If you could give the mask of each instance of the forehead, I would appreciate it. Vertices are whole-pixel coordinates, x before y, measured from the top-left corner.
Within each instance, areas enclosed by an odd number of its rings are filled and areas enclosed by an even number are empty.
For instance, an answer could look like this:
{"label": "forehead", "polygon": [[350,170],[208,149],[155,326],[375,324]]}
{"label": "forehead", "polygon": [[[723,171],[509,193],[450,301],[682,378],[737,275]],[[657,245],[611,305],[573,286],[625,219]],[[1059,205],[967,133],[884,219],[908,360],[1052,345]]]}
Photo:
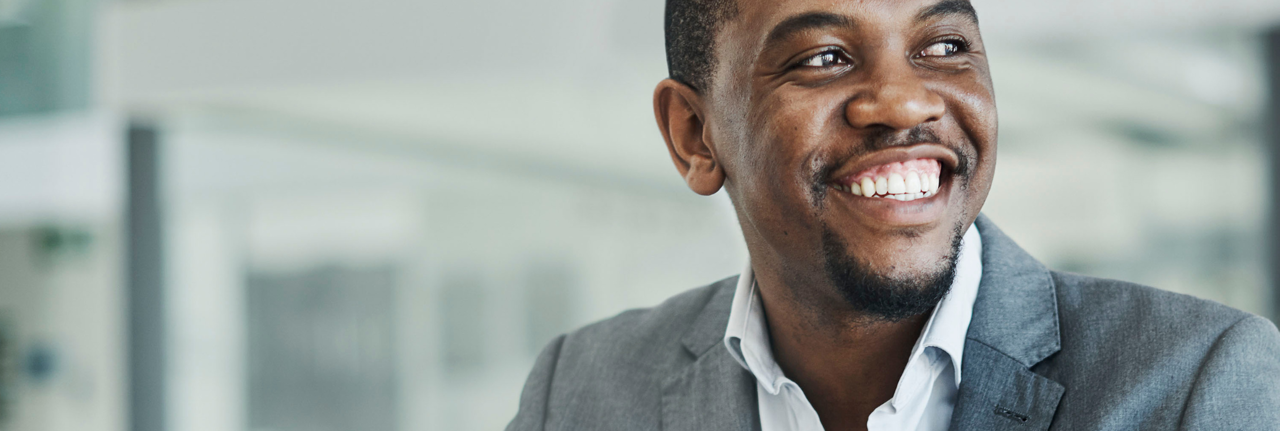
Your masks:
{"label": "forehead", "polygon": [[739,12],[737,19],[725,26],[724,36],[730,44],[761,44],[770,33],[776,31],[778,27],[803,16],[821,14],[846,18],[860,30],[871,32],[887,32],[917,24],[923,16],[939,11],[954,12],[957,8],[972,10],[967,0],[749,0],[737,0]]}

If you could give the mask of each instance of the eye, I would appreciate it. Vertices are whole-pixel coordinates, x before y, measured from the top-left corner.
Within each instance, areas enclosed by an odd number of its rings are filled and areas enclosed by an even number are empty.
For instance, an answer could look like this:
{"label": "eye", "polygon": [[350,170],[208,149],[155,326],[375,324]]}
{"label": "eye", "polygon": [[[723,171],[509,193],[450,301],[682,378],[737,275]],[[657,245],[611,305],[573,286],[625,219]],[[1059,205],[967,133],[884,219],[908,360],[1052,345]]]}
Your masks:
{"label": "eye", "polygon": [[805,59],[797,66],[806,67],[823,68],[846,64],[849,63],[838,50],[828,50]]}
{"label": "eye", "polygon": [[948,40],[934,43],[925,48],[916,55],[918,57],[947,57],[958,53],[967,51],[967,46],[963,41],[957,40]]}

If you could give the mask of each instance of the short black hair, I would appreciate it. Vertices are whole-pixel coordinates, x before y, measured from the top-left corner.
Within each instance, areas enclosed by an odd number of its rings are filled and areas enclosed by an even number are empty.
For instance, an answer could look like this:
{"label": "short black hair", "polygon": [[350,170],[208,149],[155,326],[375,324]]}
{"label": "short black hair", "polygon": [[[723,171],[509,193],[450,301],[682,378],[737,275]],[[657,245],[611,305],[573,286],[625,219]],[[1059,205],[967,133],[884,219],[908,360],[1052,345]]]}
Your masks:
{"label": "short black hair", "polygon": [[670,78],[689,86],[698,92],[705,91],[716,68],[715,38],[725,22],[738,16],[737,0],[666,0],[664,21],[668,69]]}

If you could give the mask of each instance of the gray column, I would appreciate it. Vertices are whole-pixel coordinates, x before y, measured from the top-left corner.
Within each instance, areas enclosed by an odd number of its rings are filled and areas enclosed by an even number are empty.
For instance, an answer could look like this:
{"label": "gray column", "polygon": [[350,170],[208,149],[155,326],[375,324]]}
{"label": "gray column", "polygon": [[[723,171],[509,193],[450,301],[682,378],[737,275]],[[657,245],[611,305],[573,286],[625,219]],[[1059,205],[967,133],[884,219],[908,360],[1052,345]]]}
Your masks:
{"label": "gray column", "polygon": [[1273,321],[1280,322],[1280,27],[1275,27],[1265,34],[1264,41],[1267,71],[1266,78],[1269,85],[1268,102],[1263,124],[1266,129],[1265,134],[1270,152],[1271,200],[1269,207],[1268,222],[1269,255],[1266,261],[1269,272],[1272,305],[1270,314]]}
{"label": "gray column", "polygon": [[128,261],[127,268],[128,277],[129,399],[129,429],[133,431],[161,431],[165,429],[166,409],[165,375],[166,371],[166,347],[163,244],[159,178],[160,174],[159,137],[155,128],[139,125],[131,125],[127,134],[128,185],[127,214]]}

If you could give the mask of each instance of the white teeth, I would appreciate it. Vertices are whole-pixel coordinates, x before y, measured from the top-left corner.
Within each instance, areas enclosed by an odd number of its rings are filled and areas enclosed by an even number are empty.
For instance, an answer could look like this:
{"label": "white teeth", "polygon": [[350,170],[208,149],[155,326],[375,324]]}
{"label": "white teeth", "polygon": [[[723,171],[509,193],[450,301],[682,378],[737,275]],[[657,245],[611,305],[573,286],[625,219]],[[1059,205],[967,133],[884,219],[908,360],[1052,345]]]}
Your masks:
{"label": "white teeth", "polygon": [[940,179],[938,175],[911,171],[905,174],[891,173],[886,177],[866,177],[847,186],[835,185],[834,187],[840,190],[867,197],[878,197],[903,201],[911,201],[936,195],[939,188]]}
{"label": "white teeth", "polygon": [[900,194],[906,192],[906,188],[905,181],[902,175],[895,173],[890,173],[887,182],[887,191],[891,194]]}
{"label": "white teeth", "polygon": [[905,193],[916,194],[922,192],[922,186],[921,179],[918,173],[914,171],[910,171],[905,178]]}

